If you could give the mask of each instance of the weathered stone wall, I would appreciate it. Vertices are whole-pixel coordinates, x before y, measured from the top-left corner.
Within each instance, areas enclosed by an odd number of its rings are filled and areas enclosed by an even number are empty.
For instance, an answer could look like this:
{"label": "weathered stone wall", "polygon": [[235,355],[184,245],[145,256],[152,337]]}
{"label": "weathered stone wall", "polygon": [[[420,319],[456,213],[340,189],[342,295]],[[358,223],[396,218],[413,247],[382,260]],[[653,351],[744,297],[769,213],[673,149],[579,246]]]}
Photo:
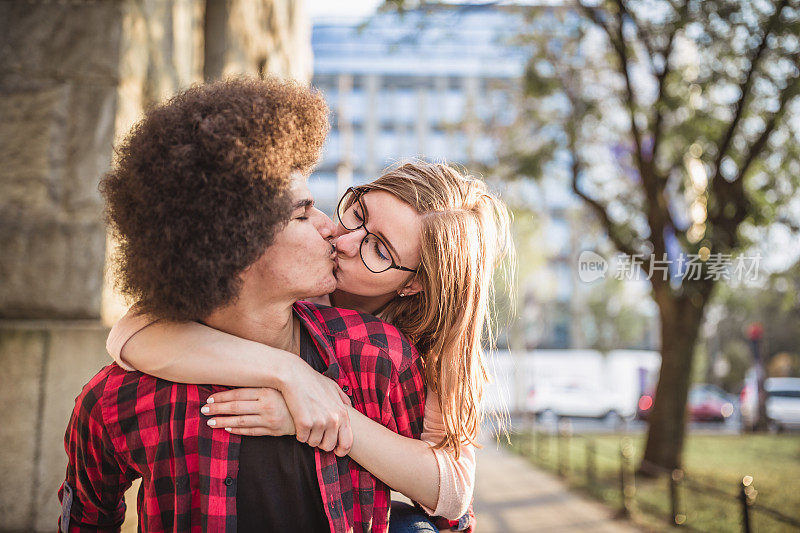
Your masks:
{"label": "weathered stone wall", "polygon": [[102,207],[96,185],[98,176],[109,167],[117,107],[118,57],[122,36],[119,5],[113,1],[69,6],[54,3],[2,2],[0,6],[0,157],[0,280],[0,318],[99,318],[105,246],[105,233],[100,215]]}
{"label": "weathered stone wall", "polygon": [[104,349],[107,330],[96,321],[30,321],[20,322],[6,321],[0,323],[0,360],[4,366],[0,377],[0,400],[5,406],[4,424],[0,425],[0,441],[2,445],[0,468],[4,473],[4,482],[0,488],[0,531],[53,531],[58,514],[57,490],[64,477],[66,458],[63,445],[64,431],[76,397],[85,382],[109,361]]}
{"label": "weathered stone wall", "polygon": [[6,475],[0,489],[0,531],[52,531],[58,515],[57,489],[66,471],[63,436],[74,399],[85,382],[108,361],[104,348],[106,327],[126,309],[107,278],[107,250],[113,248],[102,221],[102,200],[96,187],[99,179],[112,163],[113,144],[132,127],[147,105],[161,100],[190,84],[233,74],[275,74],[310,81],[311,72],[310,24],[303,13],[301,0],[24,0],[0,2],[0,285],[0,399],[8,411],[0,431],[0,468]]}

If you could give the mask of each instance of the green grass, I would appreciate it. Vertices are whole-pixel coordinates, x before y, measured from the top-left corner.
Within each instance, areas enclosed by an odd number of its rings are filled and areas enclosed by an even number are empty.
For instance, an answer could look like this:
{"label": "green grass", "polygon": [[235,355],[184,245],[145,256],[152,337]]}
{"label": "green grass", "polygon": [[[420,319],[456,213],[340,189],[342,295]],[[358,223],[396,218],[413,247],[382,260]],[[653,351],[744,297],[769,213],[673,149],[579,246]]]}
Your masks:
{"label": "green grass", "polygon": [[[685,515],[686,530],[730,532],[742,531],[742,509],[737,497],[740,483],[745,474],[753,477],[753,485],[757,491],[756,504],[769,507],[800,520],[800,435],[688,435],[684,454],[684,468],[686,480],[678,489],[679,511]],[[638,466],[644,447],[644,436],[599,435],[589,437],[596,445],[596,482],[590,486],[587,477],[587,438],[574,436],[562,442],[562,470],[566,470],[566,478],[574,488],[588,493],[614,508],[621,508],[620,469],[620,443],[623,438],[629,439],[635,453],[631,465]],[[637,477],[633,511],[633,519],[649,531],[669,531],[670,504],[667,477],[651,479]],[[536,440],[529,434],[518,434],[512,437],[511,450],[529,457],[532,462],[553,471],[558,471],[558,446],[556,437],[540,434]],[[792,526],[780,522],[756,509],[751,509],[751,529],[757,533],[796,531]],[[707,485],[724,492],[727,496],[714,495]],[[569,449],[569,467],[565,469],[567,453]],[[698,484],[691,490],[692,480]]]}

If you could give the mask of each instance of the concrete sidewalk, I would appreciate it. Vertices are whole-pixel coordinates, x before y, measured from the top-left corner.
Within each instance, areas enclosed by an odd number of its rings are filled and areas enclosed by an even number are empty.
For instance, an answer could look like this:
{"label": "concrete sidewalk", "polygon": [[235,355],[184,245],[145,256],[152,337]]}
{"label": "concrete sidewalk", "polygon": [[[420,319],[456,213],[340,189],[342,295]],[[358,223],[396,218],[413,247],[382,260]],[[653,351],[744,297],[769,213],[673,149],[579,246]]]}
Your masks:
{"label": "concrete sidewalk", "polygon": [[600,504],[569,491],[567,487],[558,477],[535,468],[523,458],[498,448],[492,441],[477,451],[477,470],[474,500],[477,522],[477,532],[483,533],[530,532],[641,532],[629,522],[613,519],[611,510]]}

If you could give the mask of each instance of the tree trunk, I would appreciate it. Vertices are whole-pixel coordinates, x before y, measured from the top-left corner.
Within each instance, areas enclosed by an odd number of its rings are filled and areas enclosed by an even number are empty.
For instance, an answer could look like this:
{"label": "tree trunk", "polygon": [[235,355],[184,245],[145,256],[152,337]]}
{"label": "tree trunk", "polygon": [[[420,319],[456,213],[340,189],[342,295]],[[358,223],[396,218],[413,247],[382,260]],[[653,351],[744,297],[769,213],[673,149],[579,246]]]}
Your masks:
{"label": "tree trunk", "polygon": [[661,350],[662,363],[652,411],[650,416],[647,443],[644,456],[639,468],[640,473],[646,475],[656,475],[660,468],[671,469],[680,468],[686,425],[686,406],[695,344],[698,336],[708,295],[694,292],[693,297],[686,295],[676,296],[657,295],[656,299],[660,312]]}

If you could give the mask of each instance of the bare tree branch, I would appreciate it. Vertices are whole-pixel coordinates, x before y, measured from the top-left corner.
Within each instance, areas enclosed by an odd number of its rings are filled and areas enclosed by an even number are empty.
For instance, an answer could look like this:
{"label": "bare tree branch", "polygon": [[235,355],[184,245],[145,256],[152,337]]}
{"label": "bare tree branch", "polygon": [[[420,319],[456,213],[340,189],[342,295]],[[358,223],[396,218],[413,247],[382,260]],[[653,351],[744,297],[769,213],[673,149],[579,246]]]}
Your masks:
{"label": "bare tree branch", "polygon": [[612,45],[616,50],[618,47],[614,33],[605,21],[601,18],[599,10],[586,5],[579,1],[576,4],[593,23],[603,29],[609,38]]}
{"label": "bare tree branch", "polygon": [[[765,126],[758,138],[752,143],[742,161],[735,177],[732,181],[727,181],[722,178],[719,169],[716,178],[711,184],[719,205],[718,209],[709,214],[709,218],[718,231],[720,243],[731,249],[736,245],[738,227],[746,217],[749,210],[749,201],[744,188],[744,178],[754,162],[761,156],[771,135],[786,112],[790,101],[797,96],[800,86],[800,77],[796,75],[787,80],[787,86],[780,94],[778,109],[767,118]],[[732,208],[732,212],[728,209],[728,205]]]}
{"label": "bare tree branch", "polygon": [[629,9],[624,1],[620,1],[619,5],[622,10],[623,14],[627,16],[632,22],[636,30],[637,37],[642,43],[647,53],[649,63],[654,75],[656,75],[658,70],[655,65],[654,58],[656,54],[656,51],[652,45],[649,38],[642,29],[641,23],[636,17],[634,13]]}
{"label": "bare tree branch", "polygon": [[[656,177],[651,162],[644,155],[641,132],[636,122],[636,100],[631,77],[630,68],[631,62],[624,33],[626,7],[621,0],[617,0],[617,24],[614,32],[608,24],[603,20],[599,11],[579,2],[580,7],[590,20],[605,31],[618,58],[618,70],[625,80],[626,92],[625,101],[629,116],[631,131],[635,147],[635,161],[646,199],[646,214],[650,230],[650,237],[656,256],[666,252],[663,232],[667,222],[673,225],[664,194],[665,179],[661,184]],[[573,175],[573,189],[575,193],[586,200],[586,196],[579,191]],[[604,219],[610,235],[614,228],[609,226]],[[602,206],[589,204],[597,211]]]}
{"label": "bare tree branch", "polygon": [[721,163],[726,154],[745,109],[759,64],[767,45],[768,38],[773,28],[778,21],[782,10],[788,3],[788,0],[782,0],[780,4],[776,6],[775,11],[766,25],[760,42],[756,49],[750,62],[750,67],[745,78],[739,86],[740,92],[740,97],[736,104],[734,116],[721,142],[718,146],[718,151],[715,163],[715,173],[713,182],[720,181],[721,175]]}
{"label": "bare tree branch", "polygon": [[579,186],[579,182],[582,166],[578,149],[577,132],[580,122],[580,118],[583,114],[583,105],[576,90],[571,84],[572,80],[561,77],[560,79],[564,93],[570,104],[571,114],[566,120],[565,126],[568,142],[567,148],[572,157],[571,170],[571,184],[573,192],[585,202],[595,213],[605,228],[612,242],[619,251],[630,256],[637,255],[633,243],[625,241],[617,224],[610,217],[607,207],[581,190]]}
{"label": "bare tree branch", "polygon": [[678,19],[668,36],[668,41],[665,47],[661,52],[664,59],[664,65],[662,70],[657,75],[657,84],[658,88],[657,97],[654,107],[654,115],[652,131],[653,137],[653,144],[651,156],[651,160],[654,170],[663,134],[662,130],[663,120],[663,101],[665,93],[666,83],[666,79],[670,72],[670,59],[672,52],[676,35],[685,25],[687,20],[686,11],[688,3],[684,2],[680,9],[678,9]]}
{"label": "bare tree branch", "polygon": [[742,182],[744,177],[752,164],[762,153],[770,136],[785,113],[789,102],[797,93],[800,83],[800,77],[794,76],[782,92],[780,97],[778,109],[768,119],[764,129],[758,138],[752,144],[740,167],[738,174],[734,182]]}
{"label": "bare tree branch", "polygon": [[626,84],[627,104],[631,127],[631,132],[634,139],[636,151],[636,160],[643,189],[645,193],[646,203],[646,214],[650,230],[650,237],[656,258],[667,252],[663,234],[667,223],[672,224],[664,192],[666,180],[659,180],[655,173],[654,162],[646,157],[643,150],[641,132],[636,123],[636,101],[630,74],[630,63],[624,31],[625,6],[621,0],[617,0],[618,11],[617,39],[619,44],[616,48],[619,61],[619,70],[623,74]]}
{"label": "bare tree branch", "polygon": [[631,130],[636,147],[638,164],[641,174],[645,171],[644,167],[646,163],[642,149],[641,133],[636,123],[636,101],[630,74],[630,60],[628,56],[627,44],[624,35],[624,13],[625,9],[622,0],[617,0],[618,9],[617,14],[618,18],[617,33],[618,45],[615,46],[620,63],[619,68],[625,79],[627,99],[627,105],[630,118]]}
{"label": "bare tree branch", "polygon": [[[572,173],[572,178],[571,183],[573,192],[591,207],[605,228],[611,240],[619,251],[630,256],[634,256],[638,253],[635,249],[633,243],[627,242],[621,234],[620,230],[615,222],[609,216],[607,207],[581,190],[579,186],[579,178],[581,171],[581,166],[574,148],[571,147],[572,163],[571,167]],[[569,141],[572,146],[574,141]]]}

